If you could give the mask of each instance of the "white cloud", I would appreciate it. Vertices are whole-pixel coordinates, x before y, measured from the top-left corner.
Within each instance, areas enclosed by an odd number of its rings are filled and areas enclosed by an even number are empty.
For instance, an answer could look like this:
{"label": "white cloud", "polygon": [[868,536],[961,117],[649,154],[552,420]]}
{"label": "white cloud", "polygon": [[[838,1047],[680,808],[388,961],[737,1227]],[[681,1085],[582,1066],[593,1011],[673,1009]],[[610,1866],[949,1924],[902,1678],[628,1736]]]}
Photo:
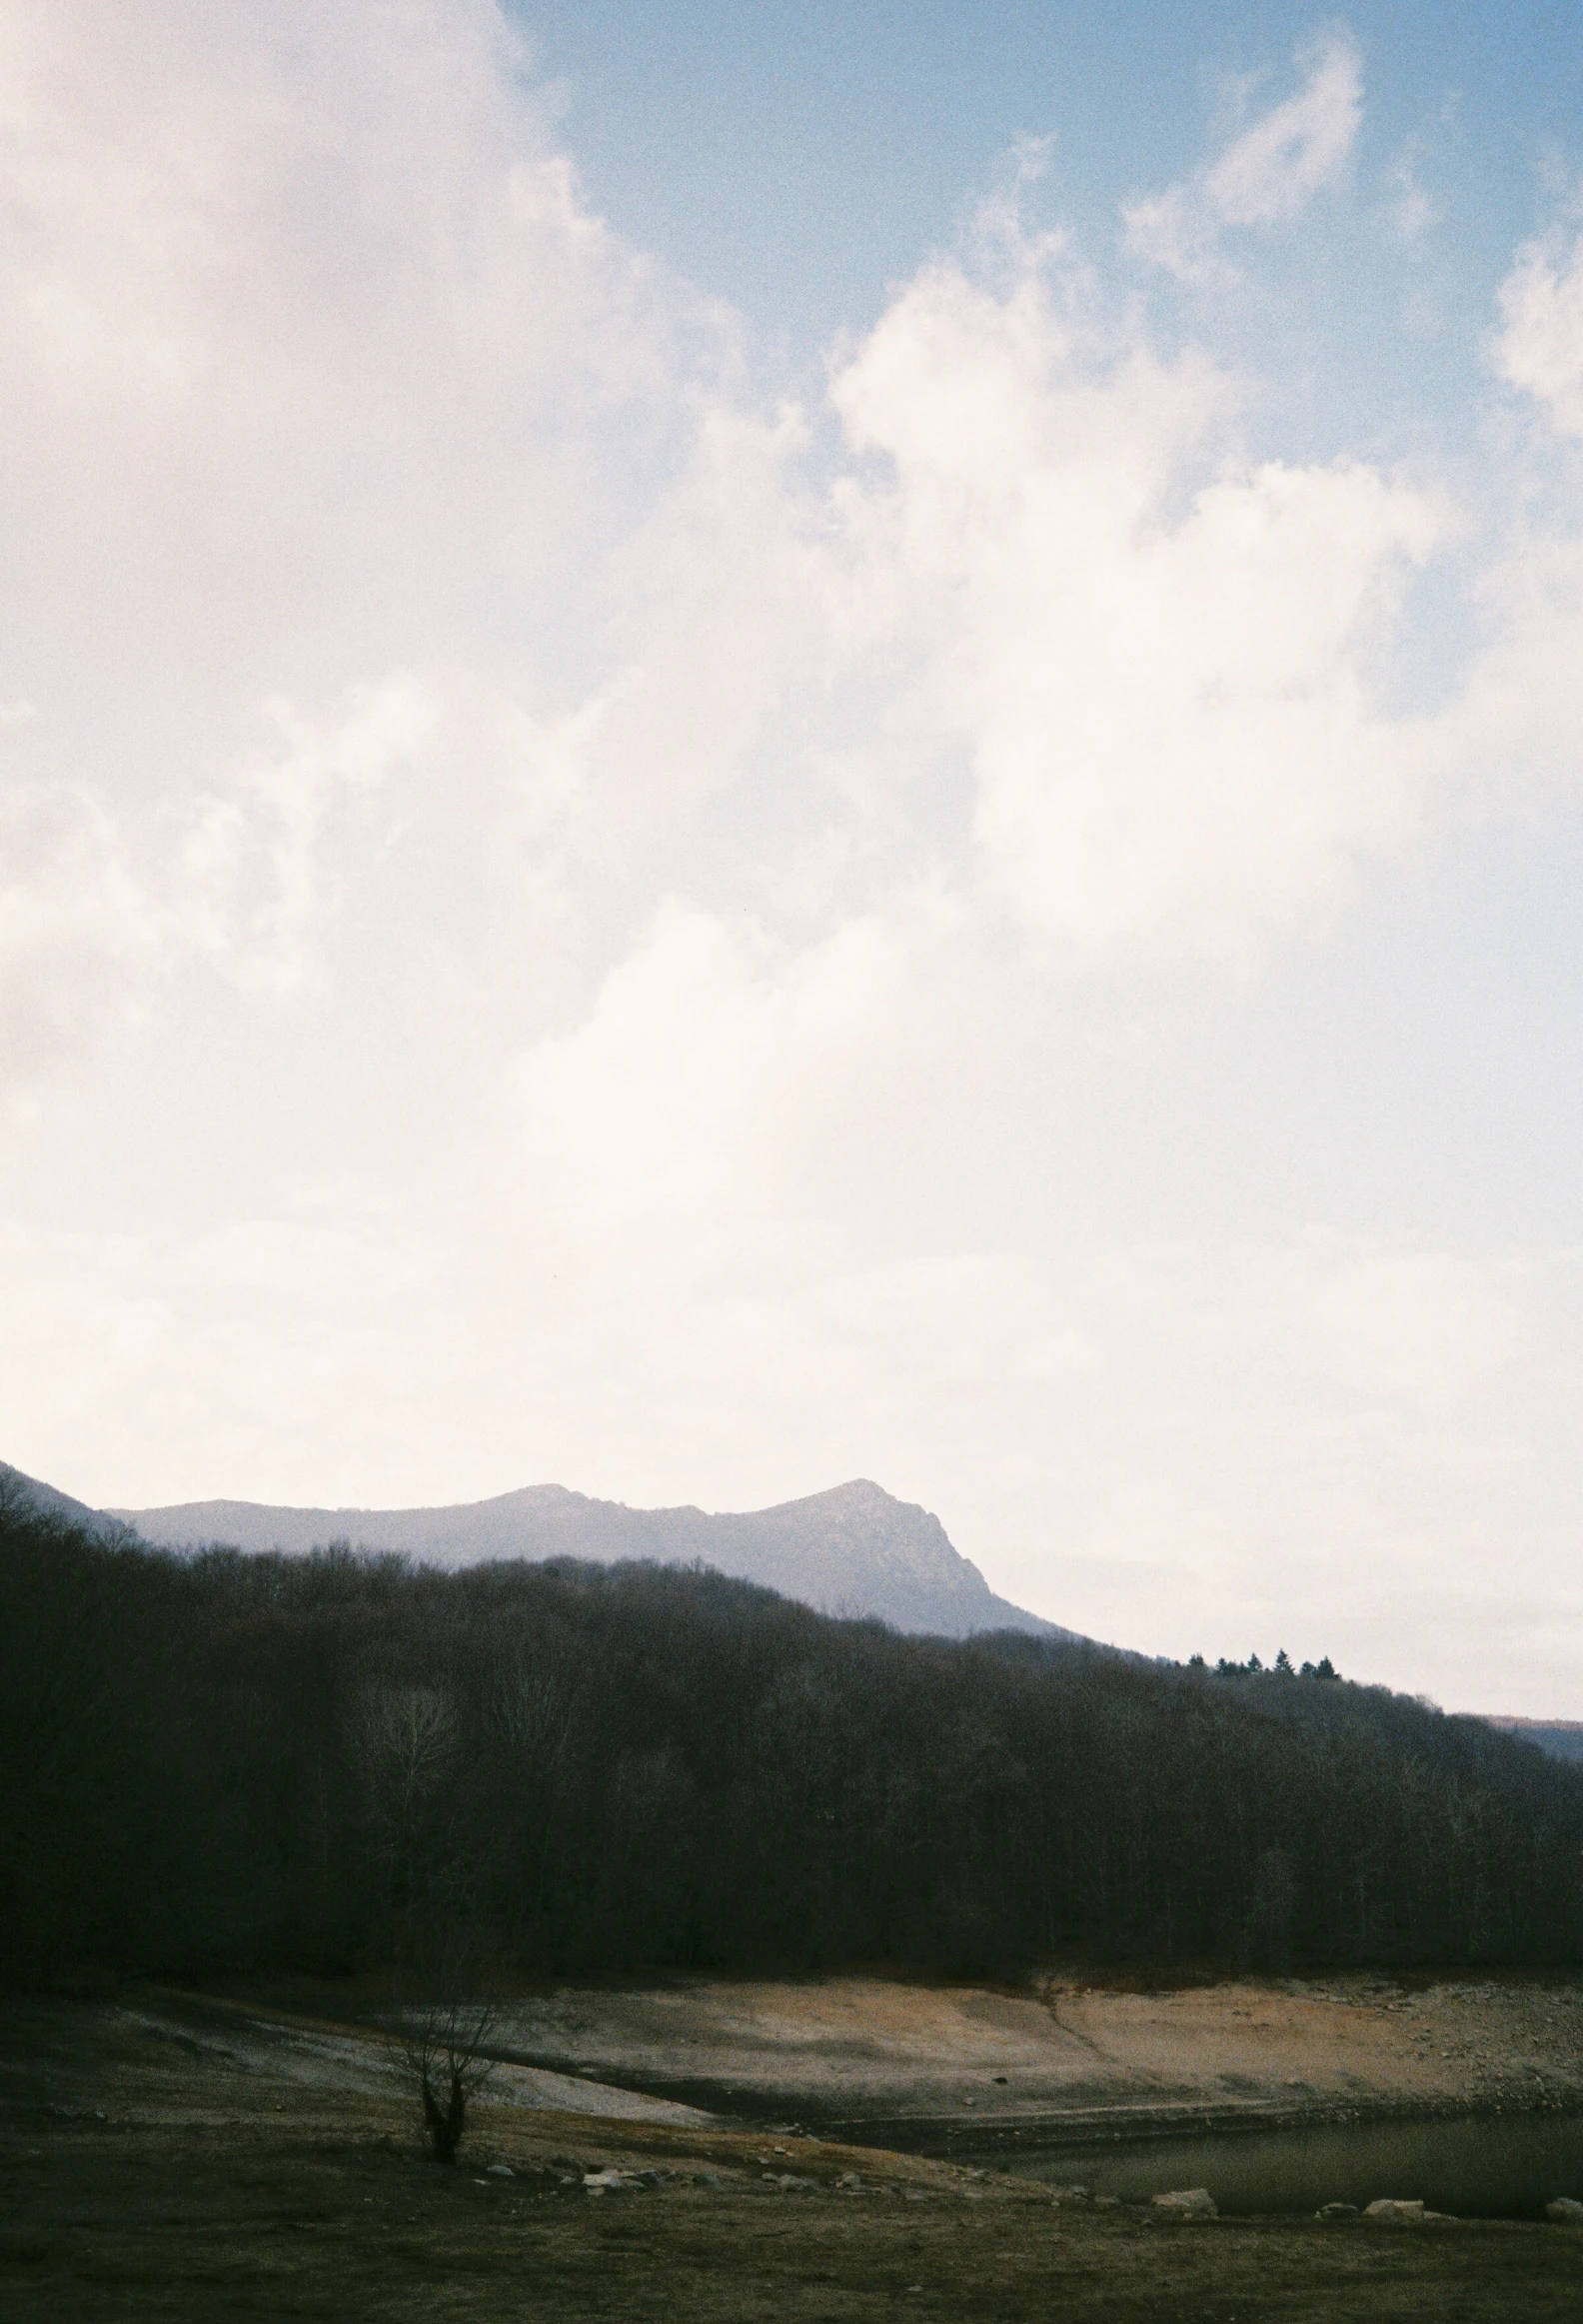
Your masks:
{"label": "white cloud", "polygon": [[1503,326],[1496,343],[1496,360],[1501,377],[1545,406],[1555,427],[1564,434],[1583,438],[1583,236],[1577,237],[1568,251],[1563,241],[1529,244],[1499,293]]}
{"label": "white cloud", "polygon": [[[1490,543],[1469,591],[1481,622],[1478,646],[1467,658],[1457,695],[1441,716],[1436,749],[1476,814],[1502,810],[1527,815],[1539,804],[1551,815],[1583,785],[1583,733],[1578,720],[1577,670],[1583,665],[1583,513],[1575,473],[1563,469],[1559,487],[1521,457],[1499,482],[1513,512],[1506,535]],[[1560,232],[1521,248],[1499,292],[1501,324],[1492,347],[1497,374],[1539,406],[1547,434],[1583,438],[1583,237]]]}
{"label": "white cloud", "polygon": [[1237,276],[1221,255],[1218,224],[1189,190],[1178,184],[1155,198],[1143,198],[1123,208],[1124,246],[1145,263],[1161,267],[1183,283],[1196,286],[1233,283]]}
{"label": "white cloud", "polygon": [[1412,249],[1420,245],[1428,234],[1442,222],[1442,214],[1421,182],[1418,172],[1418,140],[1410,140],[1387,174],[1391,195],[1388,212],[1393,228],[1403,244]]}
{"label": "white cloud", "polygon": [[1361,118],[1362,80],[1360,59],[1350,39],[1341,33],[1299,58],[1307,73],[1303,88],[1248,126],[1193,182],[1123,206],[1124,244],[1134,255],[1193,285],[1235,281],[1235,274],[1219,252],[1224,227],[1274,226],[1295,218],[1319,192],[1338,181],[1350,156]]}
{"label": "white cloud", "polygon": [[795,949],[777,942],[741,915],[736,925],[669,899],[631,953],[609,973],[587,1017],[574,1031],[542,1040],[521,1061],[519,1077],[530,1160],[557,1188],[557,1213],[597,1234],[638,1222],[646,1235],[688,1228],[709,1239],[802,1201],[836,1120],[847,1134],[874,1103],[875,1084],[906,1077],[916,1032],[916,1002],[908,987],[919,939],[928,940],[928,905],[910,919],[868,917],[839,924],[820,940]]}
{"label": "white cloud", "polygon": [[[117,781],[151,786],[234,757],[239,723],[275,693],[310,718],[383,671],[461,655],[542,689],[535,712],[567,709],[599,651],[570,570],[617,502],[625,523],[685,456],[694,428],[681,387],[734,361],[729,322],[623,247],[585,208],[496,8],[484,0],[323,9],[299,0],[261,12],[232,0],[201,10],[174,0],[111,15],[73,0],[47,14],[10,0],[0,12],[11,97],[0,185],[0,388],[29,453],[0,476],[0,521],[31,583],[9,626],[5,663],[43,713],[86,721],[112,703],[163,746],[120,753]],[[95,638],[91,679],[66,641]]]}
{"label": "white cloud", "polygon": [[7,113],[0,163],[0,384],[13,446],[0,474],[8,621],[0,652],[0,695],[50,790],[56,836],[13,840],[6,1075],[34,1077],[45,1046],[82,1065],[110,992],[204,959],[261,999],[297,1004],[362,973],[345,929],[379,900],[410,915],[409,962],[501,957],[504,892],[535,919],[517,953],[540,966],[587,744],[622,642],[609,553],[673,487],[736,359],[732,319],[626,247],[590,213],[493,0],[254,8],[157,0],[133,16],[0,0]]}
{"label": "white cloud", "polygon": [[1000,301],[951,266],[936,265],[902,294],[832,388],[853,444],[892,461],[894,484],[861,503],[862,535],[916,640],[934,718],[958,738],[972,772],[974,830],[987,869],[1031,929],[1081,956],[1123,949],[1232,951],[1324,897],[1350,853],[1388,843],[1414,812],[1417,743],[1374,708],[1368,674],[1407,571],[1432,551],[1444,522],[1431,499],[1361,466],[1250,466],[1229,448],[1230,384],[1192,355],[1168,366],[1139,344],[1099,353],[1082,345],[1036,267]]}
{"label": "white cloud", "polygon": [[[1029,241],[1004,202],[995,229],[998,294],[948,263],[923,272],[832,380],[849,452],[892,465],[820,478],[803,414],[753,412],[735,389],[730,322],[627,251],[586,209],[492,6],[193,11],[170,0],[138,34],[83,7],[1,13],[19,88],[0,253],[0,356],[33,456],[8,470],[12,550],[31,582],[8,664],[115,818],[177,840],[182,875],[164,878],[171,941],[284,998],[330,975],[334,924],[416,855],[454,867],[419,919],[465,982],[479,947],[452,834],[469,815],[487,835],[469,861],[493,885],[503,846],[529,884],[538,921],[592,922],[607,967],[667,885],[713,912],[746,883],[760,910],[882,914],[890,891],[934,878],[973,828],[988,872],[1029,926],[1075,948],[1232,949],[1327,889],[1339,857],[1400,820],[1404,780],[1368,710],[1351,636],[1433,531],[1423,503],[1361,471],[1239,470],[1228,440],[1229,387],[1198,357],[1166,366],[1142,343],[1096,344],[1061,307],[1059,238]],[[1307,93],[1243,140],[1231,182],[1317,171],[1344,79],[1339,49],[1316,61]],[[87,689],[73,642],[86,628],[97,645]]]}
{"label": "white cloud", "polygon": [[1348,38],[1336,35],[1306,59],[1307,79],[1301,91],[1263,116],[1229,146],[1210,169],[1204,182],[1207,199],[1220,218],[1231,225],[1274,224],[1295,216],[1318,191],[1337,180],[1350,154],[1361,115],[1361,63]]}
{"label": "white cloud", "polygon": [[99,1036],[127,1009],[159,934],[156,911],[128,860],[119,835],[95,802],[65,787],[9,775],[0,760],[0,1119],[27,1114],[59,1073],[84,1061]]}
{"label": "white cloud", "polygon": [[[1575,785],[1583,562],[1567,522],[1514,537],[1482,575],[1487,647],[1436,719],[1390,713],[1390,650],[1452,519],[1434,487],[1364,463],[1249,457],[1240,414],[1257,391],[1200,348],[1165,354],[1057,234],[1029,235],[1009,194],[831,358],[827,403],[804,410],[749,389],[734,323],[591,216],[497,11],[483,1],[40,9],[0,0],[10,119],[0,170],[0,387],[12,437],[0,470],[0,1068],[34,1119],[5,1157],[0,1452],[98,1498],[445,1499],[552,1475],[594,1491],[748,1505],[865,1472],[933,1505],[998,1584],[1077,1624],[1158,1647],[1272,1648],[1241,1626],[1295,1607],[1313,1647],[1415,1682],[1426,1573],[1478,1604],[1434,1649],[1472,1690],[1493,1625],[1480,1578],[1512,1547],[1514,1638],[1570,1522],[1574,1255],[1467,1250],[1310,1221],[1302,1178],[1257,1247],[1177,1191],[1176,1156],[1224,1129],[1213,1100],[1170,1091],[1176,1025],[1262,988],[1210,964],[1279,965],[1285,937],[1331,927],[1354,864],[1383,865],[1503,781]],[[1196,181],[1132,212],[1135,246],[1208,281],[1233,231],[1285,221],[1344,172],[1359,109],[1356,55],[1337,42]],[[1547,243],[1512,278],[1500,362],[1570,428],[1578,252]],[[1267,1130],[1290,1033],[1221,1031]]]}
{"label": "white cloud", "polygon": [[310,979],[328,907],[327,828],[350,796],[381,789],[432,753],[441,713],[434,691],[409,673],[398,673],[374,687],[357,688],[351,708],[340,719],[306,722],[286,700],[264,705],[274,747],[243,762],[224,793],[203,801],[185,838],[182,859],[196,913],[193,938],[245,983],[285,996]]}

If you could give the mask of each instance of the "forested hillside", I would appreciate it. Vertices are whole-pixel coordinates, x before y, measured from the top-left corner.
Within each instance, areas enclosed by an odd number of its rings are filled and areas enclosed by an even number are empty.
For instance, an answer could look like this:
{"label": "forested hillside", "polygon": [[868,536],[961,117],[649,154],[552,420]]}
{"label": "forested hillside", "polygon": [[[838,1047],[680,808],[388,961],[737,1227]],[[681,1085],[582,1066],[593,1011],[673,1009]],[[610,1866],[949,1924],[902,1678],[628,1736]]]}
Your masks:
{"label": "forested hillside", "polygon": [[1500,1731],[1533,1743],[1553,1757],[1583,1766],[1583,1721],[1541,1720],[1496,1715],[1489,1717],[1488,1723]]}
{"label": "forested hillside", "polygon": [[1301,1675],[1164,1666],[1028,1636],[948,1642],[835,1620],[721,1575],[637,1565],[504,1564],[445,1574],[349,1555],[179,1558],[96,1539],[0,1495],[0,1929],[12,1975],[50,1975],[85,1962],[170,1971],[274,1964],[329,1969],[388,1954],[415,1919],[455,1923],[519,1966],[581,1971],[632,1963],[749,1966],[887,1960],[954,1970],[1012,1970],[1052,1951],[1256,1964],[1575,1959],[1583,1926],[1583,1775],[1521,1742],[1384,1692]]}

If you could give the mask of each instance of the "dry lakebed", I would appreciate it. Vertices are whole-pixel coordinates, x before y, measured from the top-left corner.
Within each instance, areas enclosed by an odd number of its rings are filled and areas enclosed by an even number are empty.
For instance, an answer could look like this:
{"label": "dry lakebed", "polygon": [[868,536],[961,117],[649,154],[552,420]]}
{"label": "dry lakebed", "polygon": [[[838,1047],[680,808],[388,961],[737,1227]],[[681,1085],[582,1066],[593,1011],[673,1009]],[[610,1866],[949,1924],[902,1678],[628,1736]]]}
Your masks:
{"label": "dry lakebed", "polygon": [[[0,2018],[0,2313],[9,2319],[388,2318],[1575,2318],[1583,2314],[1583,2229],[1545,2218],[1547,2202],[1583,2196],[1583,1985],[1566,1978],[1455,1975],[1197,1983],[1156,1991],[1074,1974],[1015,1989],[852,1976],[759,1982],[696,1978],[523,1993],[503,2003],[491,2043],[500,2058],[454,2170],[427,2163],[375,1993],[332,1984],[120,1989],[93,1999],[8,2001]],[[1379,2197],[1425,2205],[1389,2218],[1365,2210]],[[1152,2198],[1199,2188],[1209,2205],[1165,2206]]]}

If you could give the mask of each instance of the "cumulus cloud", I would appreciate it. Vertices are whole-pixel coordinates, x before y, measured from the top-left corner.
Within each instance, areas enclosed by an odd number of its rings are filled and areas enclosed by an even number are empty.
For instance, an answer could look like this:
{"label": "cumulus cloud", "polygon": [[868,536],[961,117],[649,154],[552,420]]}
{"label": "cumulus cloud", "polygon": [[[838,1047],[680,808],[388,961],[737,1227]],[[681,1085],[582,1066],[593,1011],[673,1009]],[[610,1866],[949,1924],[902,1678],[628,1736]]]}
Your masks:
{"label": "cumulus cloud", "polygon": [[[1324,1649],[1357,1657],[1381,1619],[1380,1558],[1401,1555],[1400,1617],[1423,1544],[1449,1525],[1475,1572],[1527,1425],[1547,1447],[1567,1403],[1570,1261],[1288,1229],[1252,1250],[1211,1225],[1157,1248],[1126,1205],[1169,1207],[1190,1109],[1161,1097],[1178,995],[1206,1009],[1331,916],[1358,863],[1387,864],[1493,764],[1569,765],[1583,570],[1565,525],[1485,567],[1486,650],[1436,718],[1391,710],[1390,653],[1453,519],[1433,485],[1359,461],[1249,456],[1243,383],[1202,348],[1164,349],[1059,235],[1027,232],[1013,191],[834,352],[816,404],[758,393],[732,317],[628,247],[590,211],[521,50],[488,0],[99,8],[0,1],[10,120],[0,166],[0,383],[14,455],[0,464],[0,1071],[32,1126],[7,1149],[0,1383],[16,1460],[107,1501],[226,1491],[306,1499],[443,1499],[547,1476],[631,1498],[753,1503],[866,1472],[933,1503],[1001,1586],[1100,1633],[1181,1648],[1210,1590],[1251,1608],[1296,1591]],[[1136,247],[1207,278],[1235,233],[1283,223],[1344,172],[1359,117],[1357,56],[1338,39],[1196,179],[1132,213]],[[1522,258],[1504,303],[1503,374],[1571,428],[1577,250],[1550,243]],[[1521,1538],[1535,1571],[1565,1512],[1537,1486]],[[128,1137],[152,1158],[134,1189],[118,1164]],[[136,1073],[113,1035],[138,1013]],[[73,1077],[73,1116],[37,1099]]]}
{"label": "cumulus cloud", "polygon": [[[1551,812],[1583,783],[1583,740],[1577,716],[1576,672],[1583,658],[1583,509],[1575,473],[1563,464],[1559,483],[1524,463],[1505,482],[1517,512],[1508,532],[1491,543],[1470,591],[1482,625],[1477,648],[1468,658],[1458,690],[1439,721],[1439,752],[1479,809],[1546,804]],[[1538,445],[1583,438],[1583,240],[1570,225],[1521,248],[1498,293],[1500,324],[1491,341],[1495,371],[1539,413]]]}
{"label": "cumulus cloud", "polygon": [[[615,501],[660,488],[692,433],[682,383],[733,359],[726,321],[622,246],[584,206],[496,8],[482,0],[446,5],[194,9],[175,0],[114,18],[70,0],[47,15],[12,0],[0,17],[11,73],[0,209],[0,382],[31,457],[5,466],[0,514],[32,584],[9,625],[6,654],[42,711],[130,704],[161,732],[158,752],[123,751],[122,780],[168,778],[170,743],[182,745],[185,772],[228,753],[237,717],[282,692],[313,716],[352,681],[456,653],[569,698],[587,669],[590,625],[568,575]],[[96,648],[87,679],[70,644],[87,634]]]}
{"label": "cumulus cloud", "polygon": [[1432,552],[1444,522],[1432,499],[1356,464],[1297,468],[1241,461],[1229,445],[1232,385],[1195,355],[1168,364],[1139,343],[1098,351],[1081,343],[1042,270],[1031,263],[1011,294],[999,299],[951,265],[936,265],[901,295],[832,388],[852,442],[892,463],[893,485],[864,499],[860,518],[886,587],[919,638],[933,716],[958,737],[972,774],[974,832],[987,873],[1032,929],[1083,955],[1123,948],[1231,950],[1325,894],[1347,854],[1385,841],[1412,811],[1415,745],[1374,707],[1368,673],[1379,623],[1399,601],[1404,575]]}
{"label": "cumulus cloud", "polygon": [[[8,609],[0,693],[24,700],[47,747],[54,829],[75,801],[76,837],[48,843],[71,870],[46,916],[38,839],[14,846],[11,921],[38,959],[47,917],[57,965],[7,1055],[83,1060],[111,959],[124,980],[201,958],[282,1001],[322,976],[348,897],[393,892],[417,822],[431,853],[417,949],[427,951],[438,907],[463,946],[471,922],[453,838],[489,791],[472,862],[494,886],[509,861],[553,914],[554,855],[585,732],[610,670],[616,594],[590,543],[636,531],[690,457],[699,400],[736,362],[730,319],[621,244],[584,205],[511,33],[491,0],[268,10],[156,0],[134,20],[68,1],[46,15],[10,0],[0,10],[8,112],[0,166],[0,384],[17,453],[0,465]],[[83,940],[81,977],[63,961],[68,921]]]}
{"label": "cumulus cloud", "polygon": [[[1030,239],[1001,203],[990,287],[956,262],[927,268],[834,374],[830,401],[846,437],[832,475],[794,407],[758,411],[739,390],[731,321],[624,248],[588,210],[493,6],[194,11],[170,0],[138,31],[79,6],[3,17],[18,93],[0,248],[0,362],[32,456],[4,472],[10,541],[31,582],[5,665],[58,726],[77,781],[116,820],[157,817],[172,942],[283,998],[329,973],[334,928],[415,857],[452,865],[418,922],[454,967],[477,948],[460,856],[492,887],[510,854],[540,925],[583,923],[608,969],[667,885],[713,912],[746,883],[763,911],[862,920],[921,879],[962,890],[961,837],[975,833],[986,908],[996,887],[1029,927],[1075,947],[1232,947],[1326,888],[1339,855],[1389,830],[1402,811],[1403,775],[1368,708],[1354,637],[1434,534],[1426,503],[1366,472],[1236,468],[1227,382],[1197,356],[1166,364],[1136,337],[1095,344],[1063,308],[1060,241]],[[1222,157],[1224,203],[1250,217],[1328,169],[1348,79],[1338,48],[1313,62],[1308,89]]]}
{"label": "cumulus cloud", "polygon": [[894,1115],[896,1090],[928,1065],[943,1067],[949,1027],[930,1007],[928,952],[941,935],[939,905],[924,897],[898,901],[889,913],[841,919],[818,941],[791,946],[740,915],[735,924],[672,899],[663,902],[651,928],[608,975],[588,1015],[572,1031],[547,1037],[524,1056],[517,1071],[528,1152],[559,1191],[560,1213],[597,1234],[632,1225],[646,1235],[685,1228],[707,1237],[805,1209],[836,1146],[849,1147],[859,1126]]}

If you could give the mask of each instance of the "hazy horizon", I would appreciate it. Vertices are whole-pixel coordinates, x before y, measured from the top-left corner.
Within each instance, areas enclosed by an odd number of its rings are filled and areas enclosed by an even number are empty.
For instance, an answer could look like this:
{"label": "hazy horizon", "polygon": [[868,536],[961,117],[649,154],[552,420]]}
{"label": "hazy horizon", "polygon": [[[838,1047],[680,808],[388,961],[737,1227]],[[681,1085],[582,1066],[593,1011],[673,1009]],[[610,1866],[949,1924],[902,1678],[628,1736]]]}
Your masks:
{"label": "hazy horizon", "polygon": [[1151,1653],[1330,1655],[1349,1674],[1512,1715],[1583,1716],[1578,1489],[1583,790],[1583,26],[1535,11],[1174,5],[734,9],[721,0],[278,4],[0,0],[0,362],[10,454],[0,486],[0,1456],[97,1507],[229,1498],[319,1507],[445,1506],[545,1480],[632,1506],[759,1510],[862,1476],[933,1512],[997,1593],[1057,1623]]}

